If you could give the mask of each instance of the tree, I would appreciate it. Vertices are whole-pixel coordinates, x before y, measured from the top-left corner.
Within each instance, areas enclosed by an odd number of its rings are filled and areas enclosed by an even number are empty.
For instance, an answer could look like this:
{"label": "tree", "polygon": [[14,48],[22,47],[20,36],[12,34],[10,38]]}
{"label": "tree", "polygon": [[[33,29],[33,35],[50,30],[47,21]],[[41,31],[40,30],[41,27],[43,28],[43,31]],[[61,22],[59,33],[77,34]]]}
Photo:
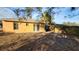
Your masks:
{"label": "tree", "polygon": [[32,18],[33,7],[26,7],[25,9],[25,13],[27,18]]}
{"label": "tree", "polygon": [[14,11],[18,18],[19,16],[19,8],[15,9]]}
{"label": "tree", "polygon": [[37,19],[40,19],[42,15],[42,7],[34,7],[34,12],[38,13],[37,14],[37,17],[36,15]]}
{"label": "tree", "polygon": [[25,19],[24,15],[23,17],[18,17],[20,16],[19,12],[20,12],[19,8],[15,9],[14,11],[17,16],[19,21],[20,20]]}
{"label": "tree", "polygon": [[73,26],[79,26],[76,22],[63,22],[64,25]]}
{"label": "tree", "polygon": [[45,23],[51,24],[51,16],[48,12],[44,12],[42,15],[42,17],[45,21]]}
{"label": "tree", "polygon": [[54,19],[54,12],[52,10],[55,8],[53,7],[46,7],[47,10],[42,13],[42,17],[41,17],[45,22],[46,23],[52,24],[52,20]]}
{"label": "tree", "polygon": [[[45,22],[47,22],[51,24],[52,23],[53,15],[52,17],[53,13],[54,12],[51,12],[53,8],[54,7],[45,7],[47,10],[43,12],[42,13],[43,7],[26,7],[24,12],[25,14],[25,16],[28,20],[28,18],[32,18],[33,12],[38,13],[37,18],[40,19],[42,18]],[[18,7],[15,11],[16,15],[19,16],[19,9]]]}

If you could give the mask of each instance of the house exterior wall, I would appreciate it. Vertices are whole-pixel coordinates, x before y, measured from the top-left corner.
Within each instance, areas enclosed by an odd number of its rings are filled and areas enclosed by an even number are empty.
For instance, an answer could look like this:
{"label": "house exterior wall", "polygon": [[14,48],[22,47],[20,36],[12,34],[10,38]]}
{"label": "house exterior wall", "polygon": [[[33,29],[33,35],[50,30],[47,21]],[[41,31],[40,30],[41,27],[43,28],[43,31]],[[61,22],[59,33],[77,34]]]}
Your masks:
{"label": "house exterior wall", "polygon": [[[18,29],[14,29],[14,21],[7,21],[3,20],[2,22],[3,26],[3,32],[7,32],[20,33],[32,32],[36,32],[34,30],[35,27],[34,26],[35,23],[28,22],[30,23],[26,22],[17,22],[18,26]],[[44,28],[44,24],[43,23],[41,27],[41,23],[39,27],[39,32],[45,32]]]}
{"label": "house exterior wall", "polygon": [[52,32],[57,33],[61,33],[62,32],[59,28],[55,27],[52,31]]}
{"label": "house exterior wall", "polygon": [[[33,32],[33,24],[31,23],[18,23],[18,29],[14,31],[17,33],[22,33],[29,32]],[[26,26],[26,24],[27,24],[27,25]]]}
{"label": "house exterior wall", "polygon": [[39,31],[41,32],[45,32],[45,28],[44,30],[45,25],[43,24],[39,24]]}
{"label": "house exterior wall", "polygon": [[14,32],[13,27],[13,22],[10,22],[2,21],[3,27],[3,32]]}
{"label": "house exterior wall", "polygon": [[34,23],[27,23],[26,28],[26,32],[34,32]]}

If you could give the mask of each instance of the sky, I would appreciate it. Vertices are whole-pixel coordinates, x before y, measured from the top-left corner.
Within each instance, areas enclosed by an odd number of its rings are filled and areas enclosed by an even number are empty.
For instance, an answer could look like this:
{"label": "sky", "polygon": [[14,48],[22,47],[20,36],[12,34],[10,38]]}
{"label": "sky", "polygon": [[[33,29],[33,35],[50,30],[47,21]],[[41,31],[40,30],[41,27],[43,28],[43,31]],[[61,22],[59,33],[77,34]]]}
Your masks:
{"label": "sky", "polygon": [[17,18],[16,14],[11,10],[7,8],[0,8],[0,19],[3,18],[13,18],[11,17],[16,18]]}
{"label": "sky", "polygon": [[66,22],[75,22],[79,23],[79,8],[76,9],[72,11],[70,11],[72,10],[68,7],[64,8],[56,8],[52,11],[55,11],[54,20],[54,22],[61,24],[61,23]]}
{"label": "sky", "polygon": [[[53,22],[57,23],[58,24],[62,24],[64,22],[75,22],[79,23],[79,8],[74,8],[76,9],[71,11],[71,8],[69,7],[57,7],[55,8],[51,11],[55,13],[54,14],[52,17],[54,16]],[[11,7],[13,8],[8,7],[10,8],[0,8],[0,18],[13,18],[11,17],[16,18],[17,18],[16,14],[12,11],[16,9],[19,7],[13,7],[15,8]],[[38,18],[38,13],[37,12],[33,12],[32,14],[34,19],[38,19],[39,17]],[[24,12],[20,11],[19,13],[19,17],[20,17],[24,16]],[[22,10],[26,9],[23,7],[18,8],[21,10]],[[45,8],[44,7],[42,11],[45,11],[47,9]]]}

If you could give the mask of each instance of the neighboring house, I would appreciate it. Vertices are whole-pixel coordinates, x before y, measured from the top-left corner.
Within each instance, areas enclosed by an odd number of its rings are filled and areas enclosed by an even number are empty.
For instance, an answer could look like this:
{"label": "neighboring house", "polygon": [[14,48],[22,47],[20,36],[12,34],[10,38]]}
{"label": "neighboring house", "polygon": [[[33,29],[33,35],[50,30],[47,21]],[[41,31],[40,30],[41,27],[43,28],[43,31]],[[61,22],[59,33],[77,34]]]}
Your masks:
{"label": "neighboring house", "polygon": [[26,21],[27,20],[15,20],[11,18],[9,19],[2,19],[2,21],[0,21],[0,30],[4,32],[9,32],[16,33],[20,33],[33,32],[45,32],[44,25],[45,27],[45,23],[37,22],[33,21],[35,20],[30,19]]}

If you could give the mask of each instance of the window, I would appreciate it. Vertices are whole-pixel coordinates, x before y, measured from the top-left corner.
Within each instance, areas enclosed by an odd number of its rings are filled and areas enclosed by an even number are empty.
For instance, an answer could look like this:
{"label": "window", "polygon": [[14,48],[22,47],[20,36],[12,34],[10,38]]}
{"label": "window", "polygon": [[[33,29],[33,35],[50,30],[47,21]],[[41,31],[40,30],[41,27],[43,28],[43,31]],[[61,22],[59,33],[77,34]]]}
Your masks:
{"label": "window", "polygon": [[35,23],[33,26],[33,30],[35,31]]}
{"label": "window", "polygon": [[26,23],[26,27],[27,26],[30,24]]}
{"label": "window", "polygon": [[37,24],[37,31],[39,31],[39,24]]}
{"label": "window", "polygon": [[16,22],[14,22],[14,29],[18,29],[18,23]]}
{"label": "window", "polygon": [[2,21],[0,21],[0,28],[1,30],[3,26],[2,25]]}

